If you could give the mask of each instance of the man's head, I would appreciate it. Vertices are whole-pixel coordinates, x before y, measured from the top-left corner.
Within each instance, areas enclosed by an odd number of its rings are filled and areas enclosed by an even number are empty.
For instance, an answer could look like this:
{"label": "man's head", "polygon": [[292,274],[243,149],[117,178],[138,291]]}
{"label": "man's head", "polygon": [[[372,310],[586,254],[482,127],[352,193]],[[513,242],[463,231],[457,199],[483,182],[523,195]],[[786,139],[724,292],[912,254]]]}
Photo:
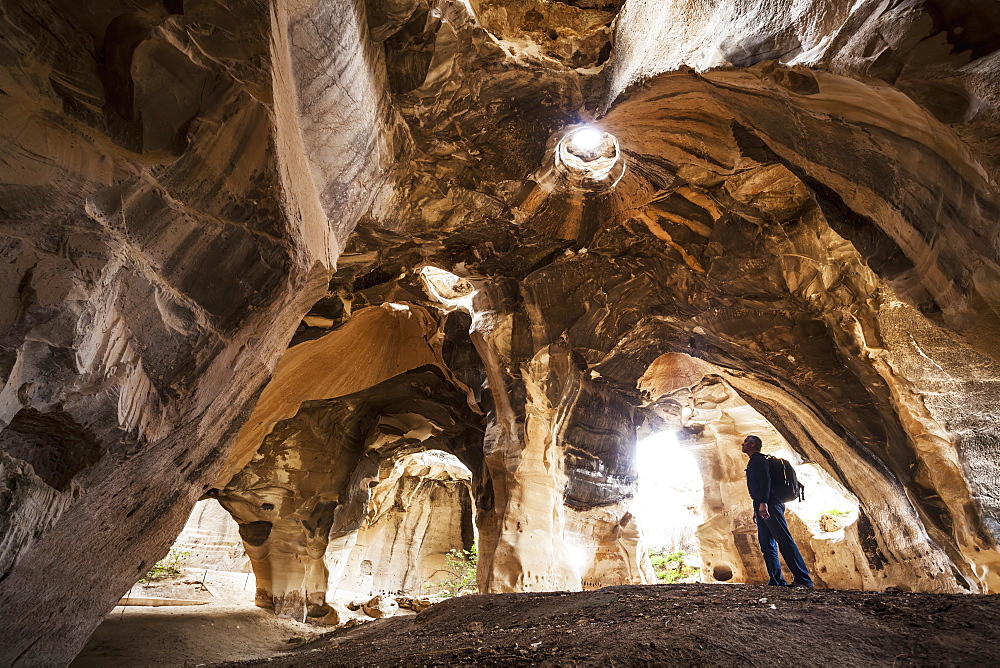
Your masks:
{"label": "man's head", "polygon": [[762,446],[762,441],[757,435],[747,435],[742,444],[742,452],[748,455],[752,455],[760,451]]}

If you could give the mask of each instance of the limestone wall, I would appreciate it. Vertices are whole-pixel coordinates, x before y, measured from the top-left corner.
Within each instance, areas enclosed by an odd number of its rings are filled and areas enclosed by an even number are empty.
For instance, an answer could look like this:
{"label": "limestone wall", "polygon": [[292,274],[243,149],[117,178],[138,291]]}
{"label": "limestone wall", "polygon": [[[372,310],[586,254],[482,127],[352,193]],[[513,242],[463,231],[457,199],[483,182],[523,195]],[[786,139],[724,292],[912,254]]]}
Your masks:
{"label": "limestone wall", "polygon": [[[840,542],[806,540],[829,584],[948,591],[996,591],[1000,586],[998,379],[1000,375],[1000,153],[995,142],[1000,113],[999,9],[993,0],[899,3],[670,1],[581,3],[280,0],[135,2],[45,0],[5,6],[0,32],[0,230],[0,450],[0,632],[0,662],[67,663],[123,592],[166,552],[198,498],[215,494],[236,519],[259,580],[259,601],[296,617],[325,612],[326,547],[358,535],[384,462],[430,447],[452,451],[472,472],[483,591],[573,589],[598,580],[633,581],[643,568],[626,508],[637,476],[631,456],[637,429],[650,422],[682,429],[701,456],[706,484],[705,574],[754,579],[759,564],[740,508],[738,439],[752,429],[816,467],[858,501],[859,513]],[[570,174],[555,161],[570,131],[594,123],[618,153],[608,179]],[[459,305],[425,290],[420,269],[429,264],[468,283]],[[698,361],[695,371],[655,366],[667,354]],[[384,564],[389,534],[364,538]],[[395,536],[419,535],[405,520]]]}
{"label": "limestone wall", "polygon": [[472,550],[474,538],[474,512],[469,472],[456,461],[452,463],[433,453],[421,453],[404,457],[395,463],[390,474],[373,489],[368,514],[353,540],[353,547],[346,554],[331,547],[326,556],[331,573],[330,590],[343,594],[344,590],[365,596],[379,593],[421,595],[435,592],[434,583],[454,575],[445,571],[445,557],[452,550]]}
{"label": "limestone wall", "polygon": [[196,503],[188,520],[172,546],[172,550],[184,553],[183,565],[187,567],[237,572],[249,572],[250,564],[244,549],[238,526],[229,513],[214,499],[206,499]]}

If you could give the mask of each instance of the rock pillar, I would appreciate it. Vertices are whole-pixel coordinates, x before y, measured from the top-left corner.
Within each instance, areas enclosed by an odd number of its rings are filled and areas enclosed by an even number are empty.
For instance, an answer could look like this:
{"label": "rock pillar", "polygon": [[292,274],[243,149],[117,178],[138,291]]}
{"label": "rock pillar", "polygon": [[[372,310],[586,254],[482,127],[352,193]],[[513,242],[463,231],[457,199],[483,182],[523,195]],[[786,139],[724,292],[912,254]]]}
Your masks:
{"label": "rock pillar", "polygon": [[[520,386],[512,391],[492,382],[496,369],[491,370],[491,383],[497,408],[484,449],[486,463],[494,484],[494,509],[480,514],[480,589],[485,592],[576,590],[581,588],[581,574],[574,565],[563,537],[566,521],[563,499],[567,483],[560,437],[565,418],[574,401],[580,383],[570,377],[569,350],[553,344],[540,351],[520,368],[520,379],[512,382]],[[523,418],[515,417],[511,396],[523,395],[523,405],[516,410]]]}

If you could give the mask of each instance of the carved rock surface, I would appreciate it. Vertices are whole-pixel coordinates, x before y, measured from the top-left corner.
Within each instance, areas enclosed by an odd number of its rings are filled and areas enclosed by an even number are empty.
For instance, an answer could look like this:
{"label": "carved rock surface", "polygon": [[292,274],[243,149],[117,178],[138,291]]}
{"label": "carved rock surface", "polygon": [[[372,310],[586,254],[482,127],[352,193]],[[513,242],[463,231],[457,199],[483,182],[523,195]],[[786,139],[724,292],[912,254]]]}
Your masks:
{"label": "carved rock surface", "polygon": [[328,548],[326,558],[330,571],[330,589],[351,591],[359,593],[370,592],[419,594],[433,589],[435,582],[452,574],[446,570],[445,559],[449,552],[472,549],[474,541],[474,508],[470,472],[457,461],[443,453],[425,452],[401,457],[372,489],[366,517],[357,532],[341,538]]}
{"label": "carved rock surface", "polygon": [[207,499],[197,502],[188,520],[173,545],[173,549],[185,554],[183,562],[186,567],[238,572],[247,572],[250,566],[243,544],[238,525],[228,513],[214,499]]}
{"label": "carved rock surface", "polygon": [[[324,119],[325,132],[349,142],[353,132],[375,141],[353,144],[351,162],[331,147],[307,152],[307,145],[327,139],[302,127],[324,105],[299,97],[309,76],[303,60],[354,64],[340,69],[343,83],[380,95],[380,62],[360,41],[295,40],[298,49],[283,49],[288,32],[312,24],[302,3],[291,17],[284,3],[240,2],[225,9],[213,1],[180,3],[18,3],[4,8],[0,86],[3,90],[0,183],[2,242],[0,393],[5,500],[2,521],[0,615],[4,620],[1,662],[67,663],[122,594],[166,551],[198,497],[210,488],[232,440],[302,315],[317,299],[340,246],[370,200],[392,148],[391,120],[372,103],[349,108],[329,97],[339,120]],[[339,31],[360,24],[350,7],[337,5],[322,10]]]}
{"label": "carved rock surface", "polygon": [[[325,560],[329,541],[338,541],[334,553],[350,552],[369,511],[369,501],[379,482],[390,475],[395,459],[419,449],[445,449],[461,456],[471,456],[468,447],[482,438],[479,420],[466,403],[466,394],[454,385],[436,364],[427,364],[342,396],[340,386],[326,386],[327,377],[318,375],[316,384],[301,375],[295,384],[285,374],[295,374],[300,367],[292,364],[277,370],[272,388],[292,387],[293,396],[326,397],[305,400],[291,417],[276,422],[252,460],[216,493],[221,504],[236,518],[257,580],[257,605],[274,608],[277,614],[297,619],[325,613],[329,570]],[[374,308],[370,311],[392,314],[389,320],[406,332],[410,322],[425,322],[428,314],[418,306],[408,310]],[[260,411],[284,405],[288,397],[269,393],[258,405]],[[339,358],[346,350],[323,348],[324,338],[299,345]],[[366,571],[371,576],[371,558],[365,557],[351,572]],[[424,339],[417,336],[430,360],[439,359]],[[398,486],[386,485],[385,494],[396,495]],[[366,531],[366,539],[374,540],[380,532]],[[405,575],[406,560],[397,565]],[[419,551],[419,543],[403,547]],[[336,344],[336,332],[329,335]]]}
{"label": "carved rock surface", "polygon": [[[83,3],[49,0],[6,7],[0,25],[0,227],[0,380],[0,632],[0,663],[67,663],[121,594],[165,552],[198,497],[214,493],[236,519],[259,580],[259,601],[293,616],[326,615],[327,545],[358,533],[385,466],[427,448],[452,452],[472,471],[482,591],[577,589],[590,582],[632,582],[644,575],[639,518],[626,517],[638,474],[632,457],[637,429],[675,428],[704,465],[706,521],[700,532],[706,578],[753,581],[761,570],[742,510],[741,459],[732,449],[749,429],[762,432],[858,500],[859,513],[838,544],[801,535],[828,586],[991,592],[1000,590],[998,420],[1000,369],[1000,171],[997,6],[992,0],[886,3],[797,2],[431,2],[403,0]],[[555,160],[567,135],[590,121],[615,137],[618,155],[606,179],[573,178]],[[449,271],[472,287],[460,297],[431,289],[422,267]]]}

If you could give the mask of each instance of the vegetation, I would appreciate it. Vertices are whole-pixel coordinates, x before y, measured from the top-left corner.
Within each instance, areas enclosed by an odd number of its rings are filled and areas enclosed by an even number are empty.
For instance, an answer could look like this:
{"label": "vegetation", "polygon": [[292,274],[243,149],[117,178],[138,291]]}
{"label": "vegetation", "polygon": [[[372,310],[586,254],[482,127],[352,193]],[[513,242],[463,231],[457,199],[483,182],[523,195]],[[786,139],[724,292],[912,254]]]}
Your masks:
{"label": "vegetation", "polygon": [[669,552],[662,548],[654,548],[649,550],[649,557],[658,581],[669,584],[680,582],[696,582],[699,574],[699,569],[684,564],[685,553],[680,550]]}
{"label": "vegetation", "polygon": [[160,580],[182,574],[181,573],[180,567],[188,556],[190,555],[190,551],[179,550],[175,547],[171,547],[167,555],[155,564],[144,577],[138,581],[143,584]]}
{"label": "vegetation", "polygon": [[476,577],[478,552],[477,544],[475,541],[469,550],[462,550],[454,549],[448,552],[445,558],[445,567],[434,574],[445,573],[444,577],[432,583],[425,584],[425,589],[437,589],[437,595],[445,597],[451,597],[478,592]]}
{"label": "vegetation", "polygon": [[829,515],[834,517],[838,517],[845,516],[851,514],[851,511],[843,511],[836,509],[832,509],[830,510],[822,511],[819,516],[825,515]]}

